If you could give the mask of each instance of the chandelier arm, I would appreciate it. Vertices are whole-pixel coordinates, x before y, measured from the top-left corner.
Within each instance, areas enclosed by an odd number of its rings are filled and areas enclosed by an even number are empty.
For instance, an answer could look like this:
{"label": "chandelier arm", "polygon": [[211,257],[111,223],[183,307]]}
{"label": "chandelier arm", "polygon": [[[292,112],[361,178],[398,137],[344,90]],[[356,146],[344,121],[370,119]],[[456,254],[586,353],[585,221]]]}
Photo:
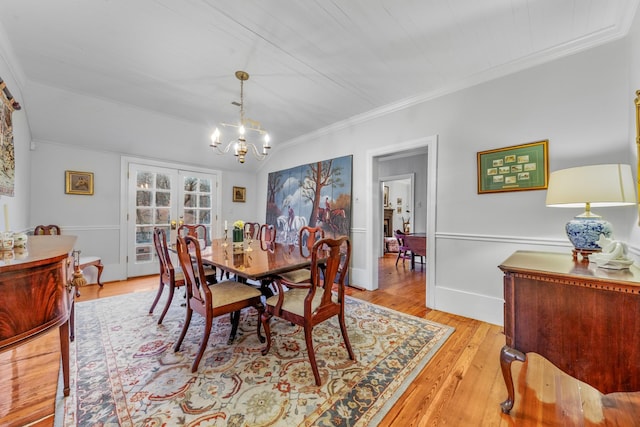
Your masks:
{"label": "chandelier arm", "polygon": [[255,144],[251,143],[247,143],[246,145],[251,148],[251,150],[256,158],[259,160],[264,160],[262,159],[266,158],[267,154],[263,154],[259,152]]}
{"label": "chandelier arm", "polygon": [[222,149],[217,145],[211,147],[215,150],[216,154],[222,155],[226,154],[230,151],[231,147],[235,145],[238,142],[236,141],[231,141]]}

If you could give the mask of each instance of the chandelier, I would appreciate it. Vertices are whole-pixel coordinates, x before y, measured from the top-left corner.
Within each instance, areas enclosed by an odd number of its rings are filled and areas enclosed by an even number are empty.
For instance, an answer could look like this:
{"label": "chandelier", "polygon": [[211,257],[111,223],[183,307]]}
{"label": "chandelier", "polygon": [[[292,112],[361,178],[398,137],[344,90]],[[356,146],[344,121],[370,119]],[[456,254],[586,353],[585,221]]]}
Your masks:
{"label": "chandelier", "polygon": [[[217,127],[211,136],[211,142],[210,147],[218,154],[227,154],[233,146],[235,155],[240,163],[244,163],[247,154],[250,150],[258,160],[262,160],[268,155],[268,151],[271,147],[269,143],[270,138],[267,132],[261,128],[260,123],[249,119],[245,119],[244,114],[244,100],[243,85],[245,81],[249,79],[249,74],[244,71],[235,71],[236,78],[240,80],[240,103],[235,102],[231,103],[240,107],[240,120],[238,124],[221,123],[221,127],[231,127],[237,129],[238,133],[237,140],[233,140],[228,143],[221,149],[220,132]],[[263,137],[262,150],[261,153],[254,143],[247,142],[247,133],[256,132],[258,135]]]}

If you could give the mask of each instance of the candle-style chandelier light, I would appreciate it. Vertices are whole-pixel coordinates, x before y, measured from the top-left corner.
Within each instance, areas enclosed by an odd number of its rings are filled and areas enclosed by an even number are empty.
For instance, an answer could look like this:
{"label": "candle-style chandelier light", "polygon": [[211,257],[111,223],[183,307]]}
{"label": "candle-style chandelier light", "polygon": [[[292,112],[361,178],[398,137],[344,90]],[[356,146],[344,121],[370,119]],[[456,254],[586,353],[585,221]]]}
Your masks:
{"label": "candle-style chandelier light", "polygon": [[[246,155],[250,149],[258,160],[263,160],[268,154],[270,147],[270,138],[267,132],[261,128],[260,123],[244,117],[244,100],[243,85],[245,81],[249,79],[249,74],[244,71],[236,71],[235,75],[240,81],[240,103],[234,102],[232,103],[240,107],[240,120],[238,124],[221,123],[221,127],[232,127],[238,130],[238,139],[230,141],[221,149],[220,132],[217,127],[211,136],[211,146],[214,151],[219,154],[227,154],[233,146],[234,150],[234,154],[240,163],[244,163]],[[247,142],[247,133],[254,132],[263,137],[262,150],[261,153],[254,143]]]}

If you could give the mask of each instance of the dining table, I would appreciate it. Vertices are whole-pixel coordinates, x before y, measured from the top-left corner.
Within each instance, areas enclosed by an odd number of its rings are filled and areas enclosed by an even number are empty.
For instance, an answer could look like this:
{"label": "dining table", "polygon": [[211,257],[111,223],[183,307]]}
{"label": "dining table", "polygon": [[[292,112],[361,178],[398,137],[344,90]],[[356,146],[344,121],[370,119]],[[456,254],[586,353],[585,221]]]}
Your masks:
{"label": "dining table", "polygon": [[212,239],[211,244],[200,251],[203,264],[211,265],[225,272],[231,273],[244,280],[253,280],[261,283],[264,290],[278,274],[309,267],[311,262],[310,256],[304,256],[305,246],[301,252],[300,246],[282,243],[270,243],[259,240],[245,241],[234,247],[233,243],[225,239]]}
{"label": "dining table", "polygon": [[415,257],[418,256],[422,257],[426,257],[426,233],[410,233],[402,235],[404,242],[404,246],[408,247],[412,254],[411,259],[411,270],[415,270]]}

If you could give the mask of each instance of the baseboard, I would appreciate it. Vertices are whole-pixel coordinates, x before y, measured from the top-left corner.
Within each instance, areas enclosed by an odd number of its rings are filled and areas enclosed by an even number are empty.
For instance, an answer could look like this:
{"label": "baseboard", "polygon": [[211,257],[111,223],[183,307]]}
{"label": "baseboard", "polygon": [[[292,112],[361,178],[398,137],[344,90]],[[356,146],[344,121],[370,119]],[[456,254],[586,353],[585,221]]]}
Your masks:
{"label": "baseboard", "polygon": [[479,294],[475,294],[450,288],[436,286],[436,307],[433,307],[437,310],[472,318],[493,324],[503,326],[503,321],[504,301],[500,298],[494,298]]}

